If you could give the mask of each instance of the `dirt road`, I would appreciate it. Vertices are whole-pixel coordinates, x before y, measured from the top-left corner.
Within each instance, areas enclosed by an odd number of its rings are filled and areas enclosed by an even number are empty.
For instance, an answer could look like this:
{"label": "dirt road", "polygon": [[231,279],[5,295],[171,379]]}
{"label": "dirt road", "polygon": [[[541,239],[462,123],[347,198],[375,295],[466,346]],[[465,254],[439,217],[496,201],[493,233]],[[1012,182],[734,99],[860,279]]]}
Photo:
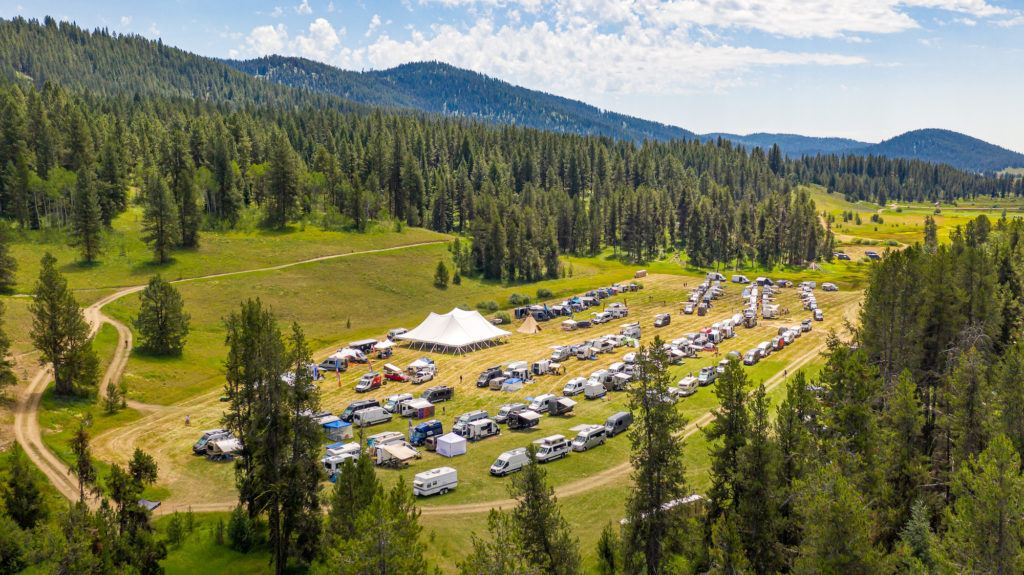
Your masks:
{"label": "dirt road", "polygon": [[[14,430],[16,440],[21,444],[29,458],[47,477],[60,493],[69,499],[76,499],[79,493],[77,483],[67,466],[44,445],[38,421],[38,411],[42,396],[51,379],[50,366],[45,365],[36,372],[20,395],[15,410]],[[105,306],[126,296],[144,290],[145,284],[122,287],[83,309],[83,316],[88,323],[92,334],[96,333],[105,322],[114,326],[118,333],[118,343],[101,383],[99,393],[103,395],[109,382],[118,381],[128,360],[132,343],[132,334],[130,329],[122,323],[103,314],[102,310]],[[385,248],[328,255],[272,266],[178,279],[170,283],[181,283],[286,269],[292,267],[347,257],[407,249],[447,242],[439,240]],[[145,411],[162,410],[164,406],[155,406],[129,401],[129,407]]]}

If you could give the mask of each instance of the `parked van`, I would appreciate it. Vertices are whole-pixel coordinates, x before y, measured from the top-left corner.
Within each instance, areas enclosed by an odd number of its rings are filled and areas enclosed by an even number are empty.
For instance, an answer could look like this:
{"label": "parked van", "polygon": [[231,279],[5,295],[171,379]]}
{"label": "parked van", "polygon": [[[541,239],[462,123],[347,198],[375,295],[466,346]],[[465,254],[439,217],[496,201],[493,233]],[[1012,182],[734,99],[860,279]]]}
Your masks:
{"label": "parked van", "polygon": [[637,338],[641,338],[641,328],[639,323],[625,324],[620,331],[621,335],[626,337]]}
{"label": "parked van", "polygon": [[202,436],[195,442],[192,449],[195,455],[203,455],[207,453],[207,444],[211,441],[215,441],[221,439],[230,437],[231,433],[224,429],[211,429],[203,432]]}
{"label": "parked van", "polygon": [[751,281],[744,275],[733,275],[731,278],[731,282],[739,284],[747,284]]}
{"label": "parked van", "polygon": [[559,347],[554,347],[552,353],[550,357],[550,361],[555,362],[562,362],[568,359],[571,355],[571,351],[569,347],[557,346]]}
{"label": "parked van", "polygon": [[413,480],[413,493],[417,496],[428,496],[436,494],[445,494],[457,487],[458,481],[457,472],[454,468],[448,467],[440,467],[416,474]]}
{"label": "parked van", "polygon": [[730,360],[726,359],[722,359],[716,366],[716,370],[718,374],[724,374],[726,369],[729,364]]}
{"label": "parked van", "polygon": [[607,394],[607,390],[605,386],[599,382],[587,381],[584,385],[583,392],[586,399],[592,400],[602,398]]}
{"label": "parked van", "polygon": [[633,418],[632,414],[629,412],[619,412],[612,415],[606,420],[605,425],[608,437],[612,437],[626,430],[632,424]]}
{"label": "parked van", "polygon": [[387,397],[383,406],[389,413],[400,413],[400,408],[402,403],[414,399],[411,393],[404,393]]}
{"label": "parked van", "polygon": [[534,410],[526,409],[509,414],[507,420],[507,424],[510,430],[521,429],[526,429],[534,427],[538,425],[542,416]]}
{"label": "parked van", "polygon": [[670,325],[671,321],[671,314],[666,313],[655,315],[654,323],[654,327],[662,327]]}
{"label": "parked van", "polygon": [[772,350],[772,346],[770,342],[761,342],[757,347],[761,353],[761,358],[767,357],[771,354]]}
{"label": "parked van", "polygon": [[581,377],[577,377],[570,380],[563,388],[563,395],[568,396],[573,396],[584,392],[584,390],[587,380]]}
{"label": "parked van", "polygon": [[351,423],[353,421],[353,417],[358,411],[374,407],[379,407],[381,403],[376,399],[370,399],[366,400],[359,400],[351,402],[339,415],[339,418],[343,421]]}
{"label": "parked van", "polygon": [[527,448],[516,448],[500,454],[490,468],[490,474],[494,476],[501,477],[520,470],[530,463]]}
{"label": "parked van", "polygon": [[707,386],[714,382],[717,378],[717,372],[715,368],[710,366],[706,366],[701,369],[697,377],[698,384],[701,386]]}
{"label": "parked van", "polygon": [[487,411],[483,410],[475,410],[463,414],[457,417],[454,423],[453,430],[456,433],[465,437],[463,433],[467,425],[473,422],[480,420],[488,419],[489,415]]}
{"label": "parked van", "polygon": [[494,366],[483,371],[478,377],[476,384],[477,387],[487,387],[492,380],[499,377],[502,377],[502,370],[500,366]]}
{"label": "parked van", "polygon": [[441,421],[437,420],[431,420],[419,424],[414,427],[410,433],[409,441],[414,446],[420,446],[425,444],[428,438],[440,436],[444,434],[443,425]]}
{"label": "parked van", "polygon": [[548,393],[536,396],[530,404],[529,406],[529,410],[539,413],[545,413],[548,408],[548,399],[557,397],[552,394]]}
{"label": "parked van", "polygon": [[500,434],[500,429],[498,425],[494,420],[485,418],[467,423],[460,429],[455,430],[455,432],[470,441],[475,441]]}
{"label": "parked van", "polygon": [[743,361],[744,365],[751,366],[757,364],[762,358],[761,350],[757,348],[750,350],[744,355]]}
{"label": "parked van", "polygon": [[327,371],[343,372],[347,370],[348,366],[348,358],[339,353],[337,353],[330,356],[321,362],[318,367],[322,370]]}
{"label": "parked van", "polygon": [[423,419],[433,417],[436,410],[432,403],[423,398],[413,398],[401,402],[399,406],[399,415],[403,417],[408,417],[416,419]]}
{"label": "parked van", "polygon": [[438,403],[438,402],[451,400],[454,394],[454,388],[447,386],[438,386],[429,388],[422,393],[421,397],[433,403]]}
{"label": "parked van", "polygon": [[607,438],[607,429],[602,425],[591,425],[579,432],[571,444],[573,450],[580,452],[585,451],[593,447],[599,446],[604,444]]}
{"label": "parked van", "polygon": [[365,439],[367,447],[371,447],[393,444],[400,444],[405,442],[405,436],[402,432],[396,431],[385,431],[370,436]]}
{"label": "parked van", "polygon": [[407,328],[403,328],[395,328],[388,331],[387,335],[387,339],[392,341],[399,336],[404,334],[408,332]]}
{"label": "parked van", "polygon": [[358,452],[355,455],[349,454],[326,455],[321,460],[322,465],[330,481],[334,482],[339,471],[346,461],[352,460],[353,462],[358,456]]}
{"label": "parked van", "polygon": [[548,399],[547,404],[547,413],[551,416],[558,416],[567,414],[572,411],[576,404],[574,400],[564,397],[553,397]]}
{"label": "parked van", "polygon": [[824,320],[823,311],[820,309],[815,309],[813,312],[813,316],[816,321],[822,321]]}
{"label": "parked van", "polygon": [[537,446],[536,459],[539,463],[545,463],[559,459],[567,456],[571,450],[571,443],[562,435],[554,435],[536,440],[533,443]]}
{"label": "parked van", "polygon": [[509,403],[501,406],[495,417],[495,421],[499,423],[506,423],[510,415],[513,413],[527,409],[527,405],[523,403]]}
{"label": "parked van", "polygon": [[352,420],[353,425],[360,427],[365,427],[390,422],[393,415],[381,407],[376,406],[361,410],[355,413]]}
{"label": "parked van", "polygon": [[781,336],[774,336],[771,341],[772,351],[778,351],[782,350],[785,346],[785,339]]}

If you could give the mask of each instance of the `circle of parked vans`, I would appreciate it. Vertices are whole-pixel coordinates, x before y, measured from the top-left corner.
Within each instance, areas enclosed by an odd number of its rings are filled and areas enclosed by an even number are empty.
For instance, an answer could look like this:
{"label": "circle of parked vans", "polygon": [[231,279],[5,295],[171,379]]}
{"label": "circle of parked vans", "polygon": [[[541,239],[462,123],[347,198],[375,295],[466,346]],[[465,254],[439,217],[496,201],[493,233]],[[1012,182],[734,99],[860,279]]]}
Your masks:
{"label": "circle of parked vans", "polygon": [[[527,403],[502,404],[493,419],[487,411],[475,410],[458,416],[449,434],[435,417],[435,404],[453,399],[455,388],[443,385],[427,388],[417,398],[410,393],[391,395],[382,404],[376,399],[353,400],[338,416],[328,412],[311,415],[334,443],[328,445],[321,463],[332,483],[344,461],[370,456],[377,466],[399,468],[422,456],[420,447],[450,458],[466,452],[466,443],[501,434],[500,423],[512,431],[537,427],[543,414],[556,417],[572,412],[577,402],[571,398],[582,394],[587,401],[602,398],[610,391],[625,391],[635,374],[637,352],[631,351],[607,368],[597,370],[588,377],[575,377],[565,384],[561,395],[540,394]],[[752,282],[743,275],[733,275],[731,282],[744,285],[743,297],[747,307],[730,318],[663,344],[672,365],[703,352],[717,352],[717,344],[735,336],[735,327],[755,328],[759,314],[764,319],[779,317],[779,305],[772,303],[777,287],[792,287],[792,282],[759,277]],[[477,378],[476,387],[516,392],[536,376],[565,373],[561,363],[573,357],[585,361],[627,345],[639,346],[640,323],[626,323],[617,334],[607,335],[572,346],[554,346],[550,358],[531,363],[518,361],[484,370]],[[608,417],[604,424],[583,424],[570,429],[578,434],[571,440],[560,434],[534,440],[537,462],[545,463],[596,447],[629,428],[633,419],[630,412],[619,412]],[[682,378],[663,400],[672,402],[695,393],[699,387],[712,384],[732,359],[751,365],[791,344],[812,326],[810,318],[795,326],[779,328],[778,335],[742,355],[734,350],[716,365],[701,368],[697,375]],[[322,371],[344,372],[350,363],[368,363],[368,353],[385,360],[391,356],[392,340],[408,330],[399,327],[388,332],[388,339],[380,342],[370,339],[353,342],[319,364],[308,366],[314,379],[322,378]],[[371,371],[361,376],[354,390],[364,392],[380,388],[384,380],[421,384],[433,379],[438,369],[433,359],[422,357],[403,369],[385,362],[382,373]],[[517,316],[548,320],[569,310],[569,315],[616,293],[641,289],[634,284],[596,290],[553,306],[533,306],[517,309]],[[206,430],[192,450],[216,461],[229,460],[241,451],[242,444],[225,429]],[[682,313],[703,315],[725,293],[723,274],[711,271],[704,282],[691,290],[689,300],[683,304]],[[445,466],[414,475],[413,494],[423,496],[448,493],[458,485],[457,469]],[[528,449],[521,447],[501,453],[490,468],[490,474],[501,478],[529,464]],[[365,449],[352,439],[352,427],[366,427],[391,421],[396,414],[410,420],[409,434],[391,430],[367,437]],[[800,300],[816,321],[825,319],[814,298],[815,282],[806,280],[798,285]],[[594,316],[593,324],[629,316],[627,306],[616,301]],[[589,326],[590,322],[567,320],[561,326],[567,332]],[[654,327],[671,325],[671,313],[656,314]],[[834,284],[822,283],[823,291],[838,291]],[[295,379],[291,373],[282,376],[288,381]],[[426,420],[412,426],[412,420]]]}

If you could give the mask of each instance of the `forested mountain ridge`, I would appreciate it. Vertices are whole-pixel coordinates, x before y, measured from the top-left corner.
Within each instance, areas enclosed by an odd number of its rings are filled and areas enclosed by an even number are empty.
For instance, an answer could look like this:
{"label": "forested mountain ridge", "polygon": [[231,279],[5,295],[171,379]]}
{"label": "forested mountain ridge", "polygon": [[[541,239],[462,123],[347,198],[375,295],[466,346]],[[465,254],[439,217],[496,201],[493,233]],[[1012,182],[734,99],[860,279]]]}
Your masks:
{"label": "forested mountain ridge", "polygon": [[582,102],[516,86],[504,81],[439,62],[423,62],[411,63],[380,71],[351,72],[306,59],[274,55],[245,61],[226,60],[227,64],[245,73],[274,82],[340,96],[364,104],[412,108],[431,113],[462,116],[487,121],[559,132],[606,136],[633,141],[693,138],[695,134],[682,128],[606,111]]}
{"label": "forested mountain ridge", "polygon": [[1024,154],[1003,148],[964,134],[948,130],[936,129],[923,129],[908,132],[861,150],[851,152],[878,155],[893,158],[919,158],[938,163],[945,163],[960,169],[989,173],[997,172],[1006,168],[1024,167]]}
{"label": "forested mountain ridge", "polygon": [[797,134],[756,133],[744,135],[725,133],[696,134],[686,129],[601,110],[582,102],[516,86],[501,80],[439,62],[416,62],[378,71],[356,72],[301,58],[274,55],[250,60],[225,60],[227,64],[243,72],[272,82],[338,96],[363,104],[414,109],[431,113],[463,116],[496,123],[517,125],[552,131],[605,136],[636,141],[698,138],[705,142],[721,138],[750,149],[757,147],[767,149],[777,144],[785,155],[791,158],[821,155],[872,155],[949,164],[963,170],[990,173],[1009,167],[1024,167],[1024,155],[988,143],[979,139],[947,130],[931,129],[915,130],[877,144],[845,138],[804,136]]}

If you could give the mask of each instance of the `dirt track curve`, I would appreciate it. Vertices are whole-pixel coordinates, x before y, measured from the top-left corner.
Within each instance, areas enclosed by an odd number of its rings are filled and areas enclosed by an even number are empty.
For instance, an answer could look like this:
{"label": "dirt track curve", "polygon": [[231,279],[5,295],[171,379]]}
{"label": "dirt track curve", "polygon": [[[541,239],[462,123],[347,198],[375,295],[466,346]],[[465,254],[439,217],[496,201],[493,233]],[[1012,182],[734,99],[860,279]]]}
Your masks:
{"label": "dirt track curve", "polygon": [[[15,410],[14,430],[16,440],[21,444],[29,458],[46,476],[62,495],[73,501],[79,494],[77,483],[67,466],[44,445],[37,417],[42,396],[50,381],[51,370],[49,365],[44,365],[36,372],[20,395]],[[105,306],[126,296],[144,290],[145,285],[124,286],[83,309],[83,314],[90,327],[91,333],[95,334],[105,322],[111,325],[118,331],[118,344],[100,384],[99,395],[104,395],[109,382],[118,381],[126,365],[132,345],[132,334],[130,329],[122,323],[103,314],[102,310]],[[446,242],[445,239],[384,248],[326,255],[278,265],[198,276],[174,280],[170,283],[181,283],[279,270],[319,262],[353,256],[401,250]],[[146,412],[162,410],[165,406],[156,406],[129,401],[127,406]],[[215,510],[211,509],[199,509],[203,506],[192,506],[197,510]]]}
{"label": "dirt track curve", "polygon": [[[50,366],[44,366],[34,376],[20,398],[15,415],[15,433],[17,441],[24,447],[29,457],[66,498],[73,499],[78,496],[77,484],[68,467],[44,445],[38,423],[37,414],[42,394],[50,380]],[[105,323],[109,323],[118,330],[118,345],[103,378],[100,393],[104,394],[107,383],[118,380],[128,360],[132,339],[131,330],[122,323],[103,314],[103,307],[121,298],[144,289],[144,284],[121,288],[82,310],[94,333]],[[582,479],[559,486],[555,490],[556,496],[563,498],[581,494],[613,483],[629,476],[631,466],[628,461]],[[170,283],[180,283],[285,269],[296,266],[344,257],[399,250],[444,242],[437,241],[324,256],[274,266],[179,279]],[[423,515],[461,515],[485,513],[494,508],[504,508],[514,506],[515,500],[507,498],[482,502],[451,505],[425,506],[420,508]],[[158,406],[129,401],[129,406],[140,411],[149,412],[158,417],[179,417],[178,411],[208,400],[211,396],[219,394],[219,390],[191,398],[176,406]],[[769,391],[786,380],[785,373],[795,371],[814,360],[826,346],[823,342],[790,361],[785,372],[780,372],[763,382]],[[237,504],[236,500],[210,501],[208,497],[194,502],[177,502],[175,509],[187,506],[196,512],[229,511]],[[713,421],[715,410],[710,410],[689,423],[680,434],[685,440]],[[843,310],[848,319],[853,319],[859,300],[846,305]],[[157,514],[172,511],[159,508]]]}

